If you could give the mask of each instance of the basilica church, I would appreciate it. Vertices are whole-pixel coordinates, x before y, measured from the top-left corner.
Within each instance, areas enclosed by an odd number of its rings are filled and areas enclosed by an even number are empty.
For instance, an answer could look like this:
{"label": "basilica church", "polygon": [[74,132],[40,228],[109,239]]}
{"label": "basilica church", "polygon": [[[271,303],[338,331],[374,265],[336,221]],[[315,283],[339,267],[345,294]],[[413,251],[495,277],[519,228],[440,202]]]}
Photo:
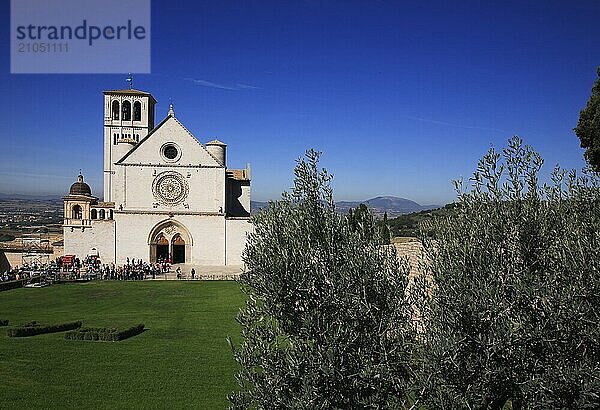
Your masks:
{"label": "basilica church", "polygon": [[89,255],[98,256],[103,263],[124,264],[128,258],[153,262],[168,259],[175,263],[215,266],[242,264],[241,254],[252,226],[249,221],[250,209],[250,169],[248,164],[244,169],[228,169],[226,159],[226,144],[216,139],[202,144],[177,118],[172,105],[164,119],[155,126],[155,99],[150,93],[133,89],[104,91],[104,184],[103,201],[95,196],[81,173],[64,198],[64,255],[75,255],[81,259]]}

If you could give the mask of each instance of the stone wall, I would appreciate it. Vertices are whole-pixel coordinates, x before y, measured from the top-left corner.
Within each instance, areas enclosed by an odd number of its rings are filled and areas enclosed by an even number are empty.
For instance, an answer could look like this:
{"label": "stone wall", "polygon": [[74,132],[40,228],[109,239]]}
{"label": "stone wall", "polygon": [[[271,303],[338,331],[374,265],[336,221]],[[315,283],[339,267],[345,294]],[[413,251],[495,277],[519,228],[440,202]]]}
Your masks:
{"label": "stone wall", "polygon": [[64,245],[63,254],[68,255],[75,255],[82,260],[91,253],[92,248],[96,248],[100,258],[103,263],[113,263],[115,259],[114,224],[114,220],[91,220],[91,228],[77,228],[63,227],[64,237]]}
{"label": "stone wall", "polygon": [[407,258],[410,266],[410,277],[414,276],[420,272],[419,265],[419,261],[421,254],[423,250],[423,247],[420,241],[415,240],[399,243],[394,243],[397,252],[398,258]]}
{"label": "stone wall", "polygon": [[226,256],[226,265],[241,265],[243,264],[241,256],[246,244],[247,235],[253,231],[253,225],[250,223],[248,218],[228,218],[226,221],[226,247],[227,251]]}

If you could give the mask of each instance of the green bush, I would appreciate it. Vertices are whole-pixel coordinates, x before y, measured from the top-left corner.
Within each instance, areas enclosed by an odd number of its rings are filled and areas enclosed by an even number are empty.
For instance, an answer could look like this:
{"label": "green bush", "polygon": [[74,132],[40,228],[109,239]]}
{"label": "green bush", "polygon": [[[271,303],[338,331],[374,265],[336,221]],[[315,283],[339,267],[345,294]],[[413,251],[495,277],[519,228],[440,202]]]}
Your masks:
{"label": "green bush", "polygon": [[23,286],[23,280],[17,280],[19,281],[14,281],[0,282],[0,291],[12,290],[13,289],[22,288]]}
{"label": "green bush", "polygon": [[126,329],[108,328],[82,328],[65,333],[65,339],[70,340],[81,340],[104,341],[120,341],[131,337],[143,332],[145,327],[143,323]]}
{"label": "green bush", "polygon": [[514,408],[600,408],[600,372],[600,192],[597,175],[584,172],[583,176],[555,169],[552,175],[552,185],[539,186],[538,174],[543,162],[540,156],[515,136],[501,155],[492,149],[480,160],[469,190],[458,181],[459,203],[451,216],[433,219],[434,238],[422,236],[428,262],[424,266],[427,274],[420,278],[421,287],[424,353],[415,368],[423,394],[420,399],[430,408],[479,408],[500,409],[508,403]]}
{"label": "green bush", "polygon": [[70,322],[58,324],[50,325],[41,325],[36,322],[32,322],[24,326],[13,328],[8,330],[8,337],[25,337],[32,336],[40,334],[62,332],[74,329],[81,327],[82,323],[80,320],[75,322]]}
{"label": "green bush", "polygon": [[143,332],[145,328],[144,324],[138,324],[138,325],[130,327],[130,328],[122,330],[118,332],[117,333],[117,339],[115,340],[123,340],[134,336]]}
{"label": "green bush", "polygon": [[0,326],[8,326],[9,322],[10,321],[6,320],[0,319]]}

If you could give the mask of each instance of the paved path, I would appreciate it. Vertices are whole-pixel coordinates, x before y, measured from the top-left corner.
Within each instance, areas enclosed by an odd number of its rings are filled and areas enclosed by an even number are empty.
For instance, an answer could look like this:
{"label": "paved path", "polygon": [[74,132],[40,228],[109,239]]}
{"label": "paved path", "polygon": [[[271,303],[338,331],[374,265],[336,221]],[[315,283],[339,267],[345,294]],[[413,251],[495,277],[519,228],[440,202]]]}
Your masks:
{"label": "paved path", "polygon": [[243,271],[243,266],[232,265],[228,266],[201,266],[189,264],[176,264],[171,266],[171,271],[165,275],[161,275],[156,278],[156,280],[177,280],[176,273],[177,267],[181,268],[182,280],[191,280],[191,269],[195,268],[195,280],[232,280],[238,277]]}

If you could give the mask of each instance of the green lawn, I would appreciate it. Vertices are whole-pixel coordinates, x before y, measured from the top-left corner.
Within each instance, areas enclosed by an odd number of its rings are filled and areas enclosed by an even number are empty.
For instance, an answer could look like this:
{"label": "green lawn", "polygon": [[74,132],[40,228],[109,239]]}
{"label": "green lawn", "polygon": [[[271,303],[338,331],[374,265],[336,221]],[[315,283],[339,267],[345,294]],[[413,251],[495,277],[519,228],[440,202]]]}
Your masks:
{"label": "green lawn", "polygon": [[227,335],[239,339],[239,329],[234,317],[245,299],[235,282],[146,281],[142,282],[97,282],[57,285],[39,289],[22,289],[0,292],[0,319],[8,319],[11,326],[33,320],[46,324],[78,320],[90,327],[126,327],[144,322],[147,330],[141,334],[120,342],[66,341],[63,333],[47,334],[24,338],[7,338],[6,327],[0,327],[0,408],[174,408],[191,407],[205,409],[227,408],[227,394],[237,387],[234,377],[236,366],[226,340]]}

